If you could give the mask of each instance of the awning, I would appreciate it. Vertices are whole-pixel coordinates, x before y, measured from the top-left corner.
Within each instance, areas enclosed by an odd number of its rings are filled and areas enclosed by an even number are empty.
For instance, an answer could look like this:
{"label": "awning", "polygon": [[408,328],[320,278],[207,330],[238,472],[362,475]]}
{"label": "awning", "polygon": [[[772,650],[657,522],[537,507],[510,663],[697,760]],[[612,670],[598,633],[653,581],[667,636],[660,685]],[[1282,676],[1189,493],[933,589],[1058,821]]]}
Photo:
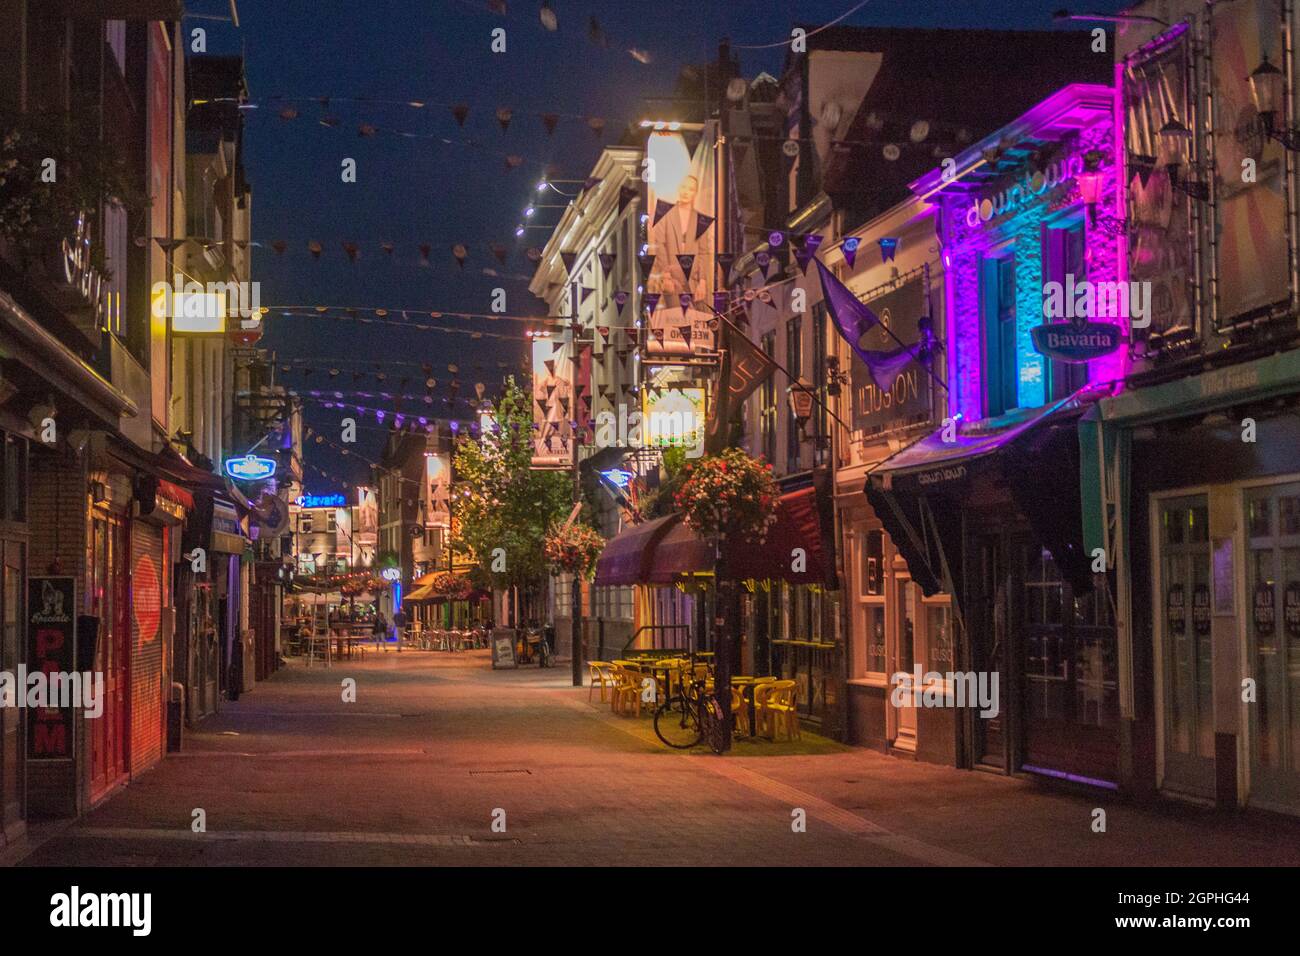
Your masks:
{"label": "awning", "polygon": [[[815,584],[832,587],[836,586],[830,528],[823,493],[811,487],[783,495],[778,501],[777,518],[762,546],[733,543],[728,549],[727,578],[737,580],[783,580],[795,584]],[[669,585],[688,575],[714,572],[715,548],[687,525],[679,513],[631,527],[609,541],[597,565],[596,582],[598,586],[642,584]]]}
{"label": "awning", "polygon": [[607,542],[597,563],[595,582],[597,586],[631,585],[646,582],[654,547],[660,538],[669,531],[680,515],[670,515],[628,527]]}
{"label": "awning", "polygon": [[761,547],[729,547],[727,570],[728,576],[741,580],[783,580],[793,584],[816,584],[834,588],[836,583],[832,528],[824,521],[821,494],[817,488],[809,487],[781,496],[778,502],[777,519]]}
{"label": "awning", "polygon": [[893,456],[869,475],[865,489],[867,498],[925,594],[954,591],[962,553],[963,509],[969,506],[968,495],[978,480],[990,480],[1006,488],[1041,541],[1048,547],[1065,575],[1085,590],[1090,584],[1083,548],[1077,420],[1092,403],[1092,393],[1081,392],[1045,407],[1017,411],[979,424],[945,442],[946,428],[941,428]]}
{"label": "awning", "polygon": [[431,585],[426,584],[415,588],[403,598],[403,602],[418,602],[432,599],[434,596]]}

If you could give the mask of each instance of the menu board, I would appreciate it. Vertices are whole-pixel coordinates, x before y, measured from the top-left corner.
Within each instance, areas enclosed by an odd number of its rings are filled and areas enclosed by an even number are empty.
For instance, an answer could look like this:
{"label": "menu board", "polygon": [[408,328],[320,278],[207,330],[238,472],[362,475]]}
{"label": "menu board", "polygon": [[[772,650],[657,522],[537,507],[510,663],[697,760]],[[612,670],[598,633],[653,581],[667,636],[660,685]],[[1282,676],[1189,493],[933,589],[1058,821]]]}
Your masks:
{"label": "menu board", "polygon": [[516,634],[513,628],[495,628],[492,633],[492,668],[497,669],[513,669],[518,666],[515,656],[515,640]]}

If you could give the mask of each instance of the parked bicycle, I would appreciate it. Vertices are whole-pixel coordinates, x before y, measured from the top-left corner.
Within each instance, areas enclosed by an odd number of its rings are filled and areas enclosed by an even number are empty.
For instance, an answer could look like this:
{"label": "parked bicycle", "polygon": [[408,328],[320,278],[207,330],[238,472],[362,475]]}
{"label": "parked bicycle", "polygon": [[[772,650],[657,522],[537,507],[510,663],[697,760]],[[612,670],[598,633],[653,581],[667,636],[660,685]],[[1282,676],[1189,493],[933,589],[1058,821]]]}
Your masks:
{"label": "parked bicycle", "polygon": [[684,678],[681,691],[665,700],[656,710],[654,716],[654,732],[666,745],[675,749],[688,749],[704,741],[716,754],[722,754],[725,743],[725,728],[721,706],[716,697],[707,691],[705,681],[693,676]]}

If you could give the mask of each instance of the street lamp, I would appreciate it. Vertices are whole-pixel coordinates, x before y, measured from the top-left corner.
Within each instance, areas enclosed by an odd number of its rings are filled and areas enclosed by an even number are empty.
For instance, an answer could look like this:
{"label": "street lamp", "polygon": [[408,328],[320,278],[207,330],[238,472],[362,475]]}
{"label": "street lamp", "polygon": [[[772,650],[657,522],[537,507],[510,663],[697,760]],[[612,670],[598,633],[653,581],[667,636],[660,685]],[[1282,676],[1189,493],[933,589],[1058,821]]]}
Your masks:
{"label": "street lamp", "polygon": [[1165,158],[1164,167],[1173,188],[1200,202],[1208,202],[1210,198],[1210,188],[1209,183],[1198,178],[1186,178],[1183,172],[1184,165],[1200,173],[1197,164],[1184,161],[1190,154],[1191,130],[1177,119],[1170,119],[1159,131],[1161,156]]}
{"label": "street lamp", "polygon": [[1266,55],[1262,62],[1248,77],[1250,89],[1265,135],[1282,145],[1287,151],[1300,151],[1300,131],[1293,127],[1279,126],[1278,119],[1284,100],[1284,75],[1279,68],[1270,63]]}
{"label": "street lamp", "polygon": [[805,436],[805,431],[808,420],[811,418],[814,401],[812,387],[806,380],[801,378],[798,382],[790,384],[787,389],[789,403],[791,411],[797,421],[801,438]]}

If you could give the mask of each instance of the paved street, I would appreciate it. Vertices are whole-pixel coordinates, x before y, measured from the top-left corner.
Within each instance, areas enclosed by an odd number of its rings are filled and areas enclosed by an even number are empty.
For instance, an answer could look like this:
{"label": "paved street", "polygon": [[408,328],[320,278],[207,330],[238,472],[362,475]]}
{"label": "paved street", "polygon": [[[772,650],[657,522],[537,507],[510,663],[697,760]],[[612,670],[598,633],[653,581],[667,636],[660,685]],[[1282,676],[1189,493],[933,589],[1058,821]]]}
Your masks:
{"label": "paved street", "polygon": [[[1228,818],[1182,804],[1142,810],[1105,795],[1075,796],[1028,781],[931,766],[806,738],[800,754],[772,754],[772,744],[751,743],[736,757],[670,753],[653,739],[648,719],[617,718],[568,685],[568,668],[493,672],[484,652],[455,655],[410,652],[368,656],[365,662],[308,670],[295,662],[187,737],[186,747],[72,827],[36,829],[47,838],[21,864],[171,865],[556,864],[1146,865],[1300,863],[1300,827],[1278,819]],[[1091,811],[1100,805],[1108,812],[1107,833],[1091,832]],[[342,703],[341,681],[357,680],[357,703]],[[806,833],[791,831],[794,808],[807,811]],[[206,812],[206,833],[190,829],[195,809]],[[497,810],[505,811],[504,833],[490,826]]]}

